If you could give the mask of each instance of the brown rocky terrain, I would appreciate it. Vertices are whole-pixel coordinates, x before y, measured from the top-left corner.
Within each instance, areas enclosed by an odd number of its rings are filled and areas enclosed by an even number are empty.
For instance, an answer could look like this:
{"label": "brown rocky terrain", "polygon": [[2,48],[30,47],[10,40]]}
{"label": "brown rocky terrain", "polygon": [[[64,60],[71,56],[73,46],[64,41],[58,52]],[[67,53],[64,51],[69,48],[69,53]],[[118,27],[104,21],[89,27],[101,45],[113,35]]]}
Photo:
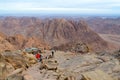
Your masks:
{"label": "brown rocky terrain", "polygon": [[[9,80],[9,79],[5,79],[6,78],[10,78],[8,77],[15,76],[17,74],[18,74],[24,70],[31,66],[37,62],[37,60],[34,55],[26,53],[21,52],[17,52],[11,51],[13,52],[6,52],[0,53],[0,80]],[[15,80],[19,80],[20,79],[16,79]],[[15,79],[10,79],[11,80],[13,80]]]}
{"label": "brown rocky terrain", "polygon": [[119,37],[120,35],[120,25],[119,21],[120,23],[120,18],[104,18],[98,17],[95,17],[91,18],[87,18],[85,19],[88,24],[90,28],[99,34],[101,38],[108,42],[109,42],[110,46],[116,48],[116,49],[120,48],[120,43],[119,45],[120,41],[119,43],[120,39]]}
{"label": "brown rocky terrain", "polygon": [[19,34],[12,36],[6,36],[5,34],[1,33],[0,34],[0,49],[1,53],[2,51],[6,51],[10,50],[8,51],[12,50],[11,51],[15,50],[28,48],[33,47],[34,47],[45,49],[43,48],[48,49],[50,48],[48,44],[47,46],[47,44],[43,42],[39,39],[35,37],[26,37],[20,34]]}
{"label": "brown rocky terrain", "polygon": [[120,78],[120,70],[119,65],[120,67],[119,60],[110,54],[111,53],[105,52],[101,52],[98,54],[86,54],[84,55],[76,54],[69,52],[64,53],[66,52],[56,51],[55,54],[54,58],[46,59],[43,60],[43,63],[39,63],[28,69],[28,70],[23,72],[23,74],[25,77],[26,78],[30,78],[32,80],[119,80]]}
{"label": "brown rocky terrain", "polygon": [[[43,55],[43,61],[37,63],[36,59],[34,55],[22,52],[8,52],[0,53],[0,75],[0,79],[3,80],[6,78],[5,80],[116,80],[120,80],[120,51],[112,52],[113,53],[105,52],[93,53],[89,53],[82,55],[69,52],[56,51],[54,57],[49,57],[47,60],[45,57],[50,55],[49,51],[46,50],[45,53],[41,54]],[[36,63],[38,64],[35,64]]]}
{"label": "brown rocky terrain", "polygon": [[53,47],[54,50],[58,50],[65,51],[65,52],[69,51],[77,53],[86,53],[90,51],[90,49],[85,43],[79,42],[69,42],[71,43],[64,44],[57,47]]}
{"label": "brown rocky terrain", "polygon": [[2,33],[0,33],[0,52],[7,50],[15,50],[15,47],[5,39],[7,37]]}
{"label": "brown rocky terrain", "polygon": [[108,42],[112,43],[116,45],[120,46],[120,35],[116,35],[108,34],[99,34],[102,38]]}
{"label": "brown rocky terrain", "polygon": [[[102,52],[89,52],[92,51],[97,51],[109,48],[110,45],[105,41],[96,33],[90,29],[86,22],[82,20],[60,19],[51,19],[53,18],[46,19],[42,19],[31,17],[33,18],[27,17],[7,17],[0,19],[0,31],[5,33],[0,33],[0,50],[2,50],[2,52],[0,52],[0,80],[120,80],[120,50],[119,50],[112,52],[100,51]],[[29,47],[45,48],[49,48],[49,45],[55,49],[56,49],[53,58],[51,55],[51,51],[43,49],[43,52],[41,52],[43,58],[42,62],[38,62],[34,55],[32,53],[28,53],[23,50],[13,50],[16,49],[23,49]],[[109,36],[111,40],[113,37]],[[7,50],[12,50],[10,51],[5,51]],[[64,51],[59,51],[59,50],[63,50]],[[118,37],[116,36],[116,38],[120,38]],[[86,54],[81,54],[84,53]]]}
{"label": "brown rocky terrain", "polygon": [[34,37],[26,37],[20,34],[14,36],[10,36],[5,39],[10,43],[16,47],[16,49],[21,49],[28,48],[32,47],[43,48],[49,49],[49,45],[48,45],[38,38]]}
{"label": "brown rocky terrain", "polygon": [[86,20],[89,26],[96,32],[103,34],[112,34],[116,35],[114,34],[120,35],[120,18],[103,18],[98,17],[94,18],[89,18]]}
{"label": "brown rocky terrain", "polygon": [[[61,46],[59,45],[70,43],[68,44],[75,42],[82,42],[86,44],[91,50],[100,50],[109,48],[109,47],[108,43],[101,38],[100,37],[99,35],[90,29],[88,25],[87,25],[85,21],[81,20],[70,20],[59,18],[54,19],[52,18],[43,19],[32,17],[7,17],[0,19],[0,31],[1,31],[10,36],[13,36],[6,39],[13,44],[18,44],[17,48],[18,47],[26,47],[24,46],[30,47],[26,44],[28,44],[32,45],[36,47],[36,46],[32,44],[40,45],[38,43],[40,42],[47,43],[52,47],[57,46]],[[22,36],[15,36],[13,35],[19,34],[24,36],[27,37],[28,43],[24,44],[22,44],[26,42]],[[21,39],[16,39],[19,38],[21,37]],[[14,36],[16,38],[13,38]],[[28,38],[31,37],[33,38]],[[35,40],[35,44],[34,42]]]}

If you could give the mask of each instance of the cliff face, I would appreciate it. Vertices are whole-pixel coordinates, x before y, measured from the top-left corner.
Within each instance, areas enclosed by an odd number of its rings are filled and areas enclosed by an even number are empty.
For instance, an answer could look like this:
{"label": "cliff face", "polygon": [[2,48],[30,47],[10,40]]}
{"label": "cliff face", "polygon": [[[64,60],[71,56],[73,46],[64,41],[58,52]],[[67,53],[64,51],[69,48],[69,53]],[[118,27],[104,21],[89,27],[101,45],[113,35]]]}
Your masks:
{"label": "cliff face", "polygon": [[[79,41],[86,43],[92,49],[101,49],[108,48],[108,46],[107,42],[106,42],[98,36],[95,32],[90,29],[89,28],[85,21],[81,20],[77,21],[70,19],[65,19],[61,18],[51,19],[52,18],[46,19],[42,19],[31,17],[23,17],[19,18],[11,17],[7,17],[3,19],[0,19],[0,30],[5,33],[5,34],[10,35],[20,34],[26,37],[33,37],[31,38],[27,38],[27,39],[26,47],[29,44],[34,45],[35,43],[38,47],[38,43],[43,42],[47,43],[51,46],[53,47],[56,46],[61,46],[59,45],[64,44],[72,42],[81,42]],[[15,37],[14,35],[16,41],[14,41],[18,43],[14,43],[13,41],[13,44],[18,44],[19,42],[19,47],[23,47],[23,43],[25,43],[26,41],[23,36],[21,39],[18,39],[20,36]],[[11,38],[7,39],[9,40],[11,44]],[[33,40],[34,38],[34,42]]]}

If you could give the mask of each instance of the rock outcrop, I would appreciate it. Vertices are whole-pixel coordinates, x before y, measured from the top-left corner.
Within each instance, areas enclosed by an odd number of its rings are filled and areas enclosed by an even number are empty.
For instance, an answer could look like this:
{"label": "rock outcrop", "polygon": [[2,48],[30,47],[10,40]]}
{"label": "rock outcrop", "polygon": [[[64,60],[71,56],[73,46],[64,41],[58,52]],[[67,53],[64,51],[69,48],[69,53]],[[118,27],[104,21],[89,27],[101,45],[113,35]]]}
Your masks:
{"label": "rock outcrop", "polygon": [[104,72],[100,70],[94,70],[96,71],[87,72],[82,74],[83,78],[82,76],[82,80],[116,80],[114,79],[110,76]]}
{"label": "rock outcrop", "polygon": [[[120,79],[119,74],[120,76],[120,68],[119,70],[120,63],[118,59],[113,56],[113,55],[109,53],[105,53],[104,55],[92,54],[88,53],[90,54],[80,55],[74,56],[70,56],[70,59],[68,56],[70,55],[65,54],[67,55],[66,58],[68,59],[64,60],[64,57],[62,60],[60,59],[61,60],[58,59],[58,64],[60,61],[60,64],[58,66],[58,72],[60,69],[60,73],[62,70],[63,74],[65,70],[65,72],[73,73],[74,74],[69,74],[69,76],[72,75],[70,76],[77,78],[74,80],[90,80],[88,79],[93,80],[110,80],[108,79],[113,80],[118,80]],[[60,57],[58,58],[61,58],[64,56]],[[85,78],[85,79],[82,78],[86,77]],[[60,55],[61,56],[62,52]],[[82,77],[77,77],[80,76]],[[63,55],[65,55],[64,53]]]}
{"label": "rock outcrop", "polygon": [[7,39],[6,40],[14,46],[17,48],[15,49],[21,49],[35,47],[45,49],[43,48],[48,49],[50,48],[49,45],[44,42],[40,39],[36,37],[26,37],[20,34],[18,34],[16,35],[7,37]]}
{"label": "rock outcrop", "polygon": [[41,65],[40,66],[40,70],[44,69],[51,70],[57,70],[57,68],[58,64],[56,60],[52,59],[47,59],[49,60],[46,59],[44,60],[43,60]]}
{"label": "rock outcrop", "polygon": [[88,46],[84,43],[80,42],[69,42],[71,43],[64,44],[60,46],[56,47],[53,47],[54,50],[60,50],[65,51],[69,51],[77,53],[88,53],[90,51]]}
{"label": "rock outcrop", "polygon": [[5,39],[5,36],[1,35],[0,38],[0,52],[7,50],[15,50],[15,47]]}
{"label": "rock outcrop", "polygon": [[[15,77],[11,77],[15,75],[16,75],[16,74],[21,72],[29,67],[34,64],[38,62],[37,61],[35,57],[36,56],[34,56],[31,54],[26,53],[24,54],[17,53],[11,52],[3,52],[5,53],[0,53],[0,79],[3,80],[6,78],[9,78],[6,80],[13,80],[11,79]],[[16,78],[14,79],[16,80]]]}

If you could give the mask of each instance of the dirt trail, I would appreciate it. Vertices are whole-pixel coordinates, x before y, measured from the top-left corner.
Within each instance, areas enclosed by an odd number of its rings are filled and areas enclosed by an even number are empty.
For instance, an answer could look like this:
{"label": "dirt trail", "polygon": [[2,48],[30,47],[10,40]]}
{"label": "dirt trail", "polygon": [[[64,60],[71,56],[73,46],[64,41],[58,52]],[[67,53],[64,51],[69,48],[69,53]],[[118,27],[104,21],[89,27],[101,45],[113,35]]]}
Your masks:
{"label": "dirt trail", "polygon": [[[77,54],[69,52],[67,52],[57,51],[57,53],[56,51],[53,59],[57,60],[58,64],[59,62],[58,68],[64,70],[69,71],[73,71],[73,70],[77,72],[77,74],[80,68],[78,65],[83,62],[85,62],[83,60],[85,59],[82,59],[84,55]],[[51,76],[52,75],[56,74],[55,75],[57,74],[53,71],[39,70],[40,64],[42,63],[38,63],[36,64],[25,71],[24,70],[23,74],[27,74],[33,77],[34,80],[57,80],[53,77],[55,76]],[[46,55],[44,56],[49,55],[50,52],[46,52],[48,53],[43,55]],[[50,76],[49,78],[46,76]]]}
{"label": "dirt trail", "polygon": [[[41,80],[41,75],[39,69],[39,67],[40,63],[38,63],[36,64],[25,71],[23,73],[25,76],[27,74],[33,77],[34,80]],[[39,77],[38,78],[38,76],[39,76]]]}
{"label": "dirt trail", "polygon": [[[34,80],[44,80],[42,79],[46,80],[48,79],[45,79],[47,75],[51,74],[49,73],[55,73],[51,71],[48,72],[44,70],[40,71],[39,68],[41,63],[40,62],[36,64],[31,67],[25,71],[24,70],[23,75],[27,75],[26,74],[31,76],[31,78],[32,76]],[[67,67],[65,66],[70,64],[68,63],[67,65],[65,61],[68,59],[71,59],[69,58],[73,57],[74,54],[73,54],[69,52],[68,52],[64,53],[66,52],[57,51],[56,53],[55,51],[54,59],[58,61],[59,65],[57,66],[62,68]],[[44,54],[45,56],[50,54],[49,53],[48,51],[47,54]],[[48,80],[52,80],[54,79],[50,79]]]}

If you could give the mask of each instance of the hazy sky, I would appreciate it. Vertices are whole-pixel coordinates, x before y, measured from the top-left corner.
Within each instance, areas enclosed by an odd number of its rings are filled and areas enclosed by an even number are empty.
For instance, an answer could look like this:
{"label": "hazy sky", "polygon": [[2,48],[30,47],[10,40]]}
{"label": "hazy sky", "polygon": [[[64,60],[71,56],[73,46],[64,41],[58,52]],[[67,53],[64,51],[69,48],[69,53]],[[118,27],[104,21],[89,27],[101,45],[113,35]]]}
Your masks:
{"label": "hazy sky", "polygon": [[58,14],[93,14],[114,15],[119,15],[120,13],[120,0],[0,0],[0,14],[4,14],[8,13],[13,14],[24,13],[28,14],[26,13],[31,13],[32,15],[32,13],[51,14],[49,13],[55,14],[53,13]]}

